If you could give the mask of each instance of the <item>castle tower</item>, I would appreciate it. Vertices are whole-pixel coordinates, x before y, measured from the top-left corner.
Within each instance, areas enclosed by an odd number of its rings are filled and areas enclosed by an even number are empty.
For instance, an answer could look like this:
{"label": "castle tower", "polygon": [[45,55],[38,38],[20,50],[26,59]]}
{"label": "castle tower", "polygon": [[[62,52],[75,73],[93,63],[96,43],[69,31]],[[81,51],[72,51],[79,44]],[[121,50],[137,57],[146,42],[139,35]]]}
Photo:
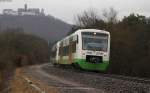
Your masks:
{"label": "castle tower", "polygon": [[25,11],[27,11],[27,4],[25,4],[24,7]]}
{"label": "castle tower", "polygon": [[41,15],[45,15],[44,10],[45,9],[41,9]]}
{"label": "castle tower", "polygon": [[41,9],[41,13],[44,14],[44,9]]}

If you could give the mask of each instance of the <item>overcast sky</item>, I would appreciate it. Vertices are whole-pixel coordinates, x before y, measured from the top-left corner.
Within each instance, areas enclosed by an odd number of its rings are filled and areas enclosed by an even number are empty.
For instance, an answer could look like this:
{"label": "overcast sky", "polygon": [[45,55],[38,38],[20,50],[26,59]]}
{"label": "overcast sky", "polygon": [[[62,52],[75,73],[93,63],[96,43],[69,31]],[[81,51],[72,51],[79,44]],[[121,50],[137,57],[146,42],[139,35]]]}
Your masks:
{"label": "overcast sky", "polygon": [[60,19],[69,23],[74,23],[74,19],[75,15],[76,15],[82,12],[83,11],[91,8],[96,9],[96,11],[100,14],[104,9],[108,9],[108,8],[112,7],[118,11],[118,17],[121,18],[122,16],[129,15],[129,14],[135,12],[133,13],[138,13],[144,15],[148,17],[150,16],[150,0],[12,0],[12,2],[4,2],[4,0],[0,0],[0,11],[2,11],[4,9],[11,8],[15,10],[18,8],[24,7],[24,4],[27,3],[29,8],[42,8],[44,9],[46,14],[49,14],[54,16]]}

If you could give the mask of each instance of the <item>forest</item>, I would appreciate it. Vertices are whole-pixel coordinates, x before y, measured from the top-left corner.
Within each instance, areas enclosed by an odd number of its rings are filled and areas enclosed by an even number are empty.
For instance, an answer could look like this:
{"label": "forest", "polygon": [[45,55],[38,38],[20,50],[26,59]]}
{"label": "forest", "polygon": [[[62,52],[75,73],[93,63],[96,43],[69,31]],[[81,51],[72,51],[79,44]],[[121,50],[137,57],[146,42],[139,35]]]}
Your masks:
{"label": "forest", "polygon": [[113,74],[117,74],[131,76],[141,77],[145,77],[149,78],[150,76],[150,18],[147,17],[143,15],[133,13],[127,16],[125,16],[121,19],[118,18],[118,12],[113,8],[111,8],[107,10],[104,10],[102,14],[100,15],[95,11],[91,9],[82,13],[77,15],[76,19],[75,24],[72,28],[72,30],[69,34],[73,32],[78,29],[85,28],[92,28],[109,31],[111,35],[111,40],[110,59],[110,65],[107,73]]}

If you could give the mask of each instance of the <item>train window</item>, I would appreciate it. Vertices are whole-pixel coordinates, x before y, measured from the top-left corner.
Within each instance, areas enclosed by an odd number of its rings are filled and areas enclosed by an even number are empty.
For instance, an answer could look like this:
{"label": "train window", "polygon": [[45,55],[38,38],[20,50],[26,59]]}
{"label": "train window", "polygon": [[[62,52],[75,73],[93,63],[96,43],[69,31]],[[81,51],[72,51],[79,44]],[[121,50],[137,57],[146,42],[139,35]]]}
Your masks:
{"label": "train window", "polygon": [[67,52],[66,51],[66,46],[64,46],[63,49],[63,56],[66,56]]}
{"label": "train window", "polygon": [[64,46],[63,49],[63,56],[67,56],[69,51],[69,46]]}
{"label": "train window", "polygon": [[63,43],[61,41],[59,49],[59,57],[61,55],[62,57],[63,52],[62,54],[63,50]]}
{"label": "train window", "polygon": [[61,54],[61,47],[59,47],[59,57]]}
{"label": "train window", "polygon": [[69,46],[66,46],[66,55],[68,55],[69,51]]}
{"label": "train window", "polygon": [[73,36],[73,42],[74,40],[77,44],[78,42],[78,35],[74,35],[76,36]]}
{"label": "train window", "polygon": [[72,42],[72,53],[75,53],[76,51],[76,42]]}
{"label": "train window", "polygon": [[66,52],[65,54],[66,50],[65,52],[65,47],[64,45],[62,55],[65,56]]}
{"label": "train window", "polygon": [[89,32],[82,32],[82,46],[84,50],[92,50],[103,51],[107,51],[108,47],[108,34],[99,33],[95,33],[95,35],[93,32],[93,34]]}

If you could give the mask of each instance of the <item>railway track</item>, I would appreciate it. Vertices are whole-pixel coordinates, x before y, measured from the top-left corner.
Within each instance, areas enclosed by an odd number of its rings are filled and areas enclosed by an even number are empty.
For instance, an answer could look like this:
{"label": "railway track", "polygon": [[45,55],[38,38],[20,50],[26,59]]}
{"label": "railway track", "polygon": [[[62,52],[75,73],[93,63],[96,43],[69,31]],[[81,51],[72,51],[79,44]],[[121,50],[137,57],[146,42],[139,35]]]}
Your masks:
{"label": "railway track", "polygon": [[[44,64],[46,65],[39,66],[41,70],[42,71],[48,74],[53,76],[58,77],[67,81],[74,82],[79,84],[86,85],[83,87],[88,88],[92,88],[96,90],[96,91],[100,89],[101,90],[105,91],[107,93],[150,93],[150,79],[143,78],[133,77],[118,75],[107,74],[95,72],[87,71],[83,70],[75,69],[71,67],[55,67],[51,64]],[[64,85],[60,87],[60,84],[58,84],[60,88],[63,88],[63,86],[65,87],[65,90],[69,89],[74,90],[74,87],[68,87]],[[55,85],[55,82],[49,80],[48,78],[47,80],[48,84],[52,85],[52,87],[54,82]],[[78,89],[79,88],[81,86],[77,86]],[[56,86],[54,86],[54,87],[58,87]],[[56,81],[58,82],[57,79]],[[50,83],[52,82],[52,84]]]}
{"label": "railway track", "polygon": [[110,74],[106,74],[98,72],[84,71],[77,71],[81,73],[86,73],[86,74],[100,76],[107,77],[117,79],[125,80],[133,82],[140,83],[150,84],[150,79],[148,78],[143,78],[128,76],[120,75]]}
{"label": "railway track", "polygon": [[118,75],[114,75],[104,74],[104,76],[118,79],[126,80],[134,82],[141,83],[150,84],[150,79],[146,78],[133,77],[129,76]]}
{"label": "railway track", "polygon": [[[92,75],[97,76],[101,76],[111,78],[123,80],[129,81],[133,82],[140,83],[150,84],[150,79],[148,78],[143,78],[128,76],[120,75],[110,74],[106,74],[102,72],[87,71],[85,70],[77,69],[73,67],[70,67],[66,66],[68,67],[60,66],[62,67],[58,67],[56,68],[66,70],[73,71],[79,73],[83,73],[89,75],[90,75],[94,76]],[[54,68],[54,65],[52,64],[47,65],[49,66],[53,66]]]}

